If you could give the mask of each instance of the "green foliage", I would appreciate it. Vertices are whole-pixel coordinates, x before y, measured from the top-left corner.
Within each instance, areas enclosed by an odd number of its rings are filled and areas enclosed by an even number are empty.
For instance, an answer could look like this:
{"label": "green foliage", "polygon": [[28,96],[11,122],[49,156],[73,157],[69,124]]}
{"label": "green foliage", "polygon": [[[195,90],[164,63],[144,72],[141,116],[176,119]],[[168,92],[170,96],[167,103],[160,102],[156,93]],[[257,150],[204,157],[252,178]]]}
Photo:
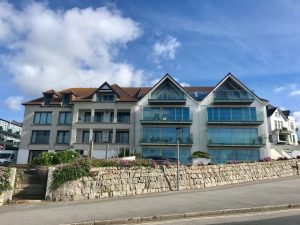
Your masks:
{"label": "green foliage", "polygon": [[136,157],[136,159],[142,159],[143,157],[142,153],[135,153],[132,155]]}
{"label": "green foliage", "polygon": [[130,151],[127,147],[125,150],[125,156],[124,153],[124,148],[121,148],[119,153],[118,156],[118,157],[122,157],[135,156],[137,160],[138,159],[144,158],[143,157],[142,153],[130,153]]}
{"label": "green foliage", "polygon": [[34,166],[45,166],[56,165],[64,163],[69,163],[73,162],[79,158],[80,156],[77,152],[73,151],[61,151],[53,153],[44,152],[37,156],[33,159],[31,164]]}
{"label": "green foliage", "polygon": [[[125,148],[120,148],[120,153],[119,151],[118,157],[123,157],[130,156],[130,150],[127,148],[123,149]],[[125,156],[124,154],[125,152]]]}
{"label": "green foliage", "polygon": [[89,175],[90,167],[154,167],[154,169],[157,165],[155,161],[143,159],[139,159],[131,161],[126,160],[112,159],[95,159],[91,160],[84,158],[86,159],[80,159],[75,162],[69,164],[61,165],[57,165],[53,173],[53,179],[51,184],[51,188],[53,191],[65,183],[69,181],[76,180]]}
{"label": "green foliage", "polygon": [[85,176],[89,176],[90,166],[90,161],[87,159],[81,159],[76,162],[70,163],[72,164],[63,165],[59,165],[53,173],[53,179],[51,185],[51,189],[54,190],[56,189],[65,183],[69,181],[76,180]]}
{"label": "green foliage", "polygon": [[109,159],[110,160],[102,159],[94,159],[91,164],[93,168],[94,167],[135,167],[133,166],[142,167],[155,167],[154,163],[155,162],[151,160],[141,159],[132,160],[132,161],[127,160]]}
{"label": "green foliage", "polygon": [[1,167],[0,170],[0,195],[5,191],[10,190],[11,188],[9,181],[9,178],[11,174],[11,172],[10,168],[6,167],[5,168]]}
{"label": "green foliage", "polygon": [[191,157],[192,158],[207,158],[208,159],[212,157],[208,154],[210,153],[200,151],[196,151],[195,153],[194,151]]}

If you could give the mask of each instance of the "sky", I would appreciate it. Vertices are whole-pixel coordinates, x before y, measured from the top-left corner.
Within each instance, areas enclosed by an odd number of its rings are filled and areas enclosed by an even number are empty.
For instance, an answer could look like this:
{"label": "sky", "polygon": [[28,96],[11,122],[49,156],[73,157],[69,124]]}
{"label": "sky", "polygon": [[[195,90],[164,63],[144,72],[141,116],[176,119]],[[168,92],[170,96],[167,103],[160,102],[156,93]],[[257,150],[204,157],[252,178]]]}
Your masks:
{"label": "sky", "polygon": [[212,86],[219,82],[228,72],[232,73],[259,96],[270,101],[273,105],[290,110],[298,120],[300,125],[300,1],[286,0],[256,0],[241,1],[237,0],[204,0],[200,1],[150,0],[146,1],[134,0],[127,1],[97,0],[88,0],[8,1],[0,0],[0,119],[23,121],[24,108],[21,103],[41,96],[42,92],[51,89],[60,90],[71,87],[98,87],[105,81],[123,86],[147,86],[152,85],[168,72],[181,84],[187,86]]}

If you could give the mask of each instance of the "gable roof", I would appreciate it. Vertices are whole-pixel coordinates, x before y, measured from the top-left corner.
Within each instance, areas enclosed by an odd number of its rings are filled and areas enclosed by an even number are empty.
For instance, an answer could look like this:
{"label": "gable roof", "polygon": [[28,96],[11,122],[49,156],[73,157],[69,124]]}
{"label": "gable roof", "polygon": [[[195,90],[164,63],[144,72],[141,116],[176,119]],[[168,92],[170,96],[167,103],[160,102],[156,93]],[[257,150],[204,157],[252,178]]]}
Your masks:
{"label": "gable roof", "polygon": [[286,114],[284,112],[286,111],[282,111],[279,107],[276,107],[270,104],[269,103],[266,107],[267,111],[267,117],[269,117],[273,115],[276,110],[278,110],[278,111],[286,121],[288,118]]}
{"label": "gable roof", "polygon": [[191,96],[192,95],[183,88],[185,87],[183,87],[171,76],[167,73],[168,74],[164,74],[166,75],[160,79],[153,87],[148,90],[148,93],[145,93],[145,95],[141,97],[141,99],[147,94],[150,92],[154,91],[157,88],[161,85],[164,84],[162,83],[168,79],[183,92],[188,96],[190,97],[192,101],[197,101]]}
{"label": "gable roof", "polygon": [[[98,88],[68,88],[58,92],[52,89],[42,93],[51,93],[55,95],[51,104],[55,104],[60,105],[62,101],[62,94],[67,93],[72,93],[73,95],[71,102],[79,102],[92,101],[93,94],[97,92],[102,87],[106,85],[112,89],[112,91],[116,93],[118,97],[117,102],[136,102],[142,99],[146,95],[158,87],[167,79],[168,79],[181,90],[189,96],[192,100],[197,101],[202,101],[197,99],[192,95],[195,93],[200,92],[208,94],[216,90],[221,85],[230,77],[240,85],[247,90],[257,97],[260,101],[267,101],[257,96],[243,84],[234,76],[229,72],[217,85],[213,86],[195,86],[183,87],[174,79],[168,73],[163,77],[152,87],[121,87],[117,84],[109,85],[106,81]],[[23,103],[23,105],[39,105],[43,104],[43,97],[42,97]]]}
{"label": "gable roof", "polygon": [[258,96],[245,85],[230,72],[221,80],[221,81],[217,83],[214,87],[209,93],[216,91],[218,88],[230,78],[243,88],[247,90],[247,91],[255,96],[259,101],[264,102],[268,102],[268,100],[264,99],[263,99]]}

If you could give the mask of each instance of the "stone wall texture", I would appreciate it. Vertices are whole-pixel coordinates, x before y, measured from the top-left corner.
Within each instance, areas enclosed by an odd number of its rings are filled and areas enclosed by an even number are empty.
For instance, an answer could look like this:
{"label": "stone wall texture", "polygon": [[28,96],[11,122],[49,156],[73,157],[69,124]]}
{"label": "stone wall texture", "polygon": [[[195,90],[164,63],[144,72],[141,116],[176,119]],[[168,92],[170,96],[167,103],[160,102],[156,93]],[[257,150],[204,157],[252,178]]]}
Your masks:
{"label": "stone wall texture", "polygon": [[16,168],[11,168],[11,174],[9,179],[10,185],[12,189],[4,192],[0,195],[0,206],[1,206],[6,203],[12,201],[13,191],[15,182],[16,172]]}
{"label": "stone wall texture", "polygon": [[[49,189],[51,183],[53,168],[49,169],[47,190],[46,195],[46,199],[54,201],[94,199],[101,198],[120,196],[136,195],[148,193],[171,191],[177,189],[177,167],[172,167],[168,168],[164,166],[158,168],[116,168],[112,167],[100,168],[92,168],[89,177],[84,177],[78,180],[68,182],[56,190]],[[180,190],[197,189],[246,182],[271,179],[299,175],[300,165],[300,160],[288,160],[284,161],[278,161],[220,165],[196,166],[180,166],[180,173],[179,186]]]}

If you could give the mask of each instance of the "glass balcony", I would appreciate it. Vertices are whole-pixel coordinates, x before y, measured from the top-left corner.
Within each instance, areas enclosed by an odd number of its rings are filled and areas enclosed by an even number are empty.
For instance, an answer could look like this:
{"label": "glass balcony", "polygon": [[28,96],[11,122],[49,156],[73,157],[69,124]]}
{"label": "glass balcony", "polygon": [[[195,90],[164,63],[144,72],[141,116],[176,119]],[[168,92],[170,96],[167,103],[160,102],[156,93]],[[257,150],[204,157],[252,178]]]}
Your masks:
{"label": "glass balcony", "polygon": [[156,108],[144,107],[141,116],[141,123],[144,124],[191,124],[192,122],[192,115],[187,107],[169,108]]}
{"label": "glass balcony", "polygon": [[260,146],[264,146],[265,144],[265,140],[260,136],[256,137],[242,137],[244,138],[238,137],[230,137],[232,138],[224,137],[220,137],[216,138],[212,137],[209,137],[208,142],[208,146],[212,147],[217,146],[246,146],[250,147],[253,146],[255,147]]}
{"label": "glass balcony", "polygon": [[184,94],[182,92],[178,91],[165,91],[158,94],[157,93],[151,94],[148,100],[149,104],[185,104],[186,100],[186,98]]}
{"label": "glass balcony", "polygon": [[223,91],[218,91],[214,92],[214,103],[217,104],[226,104],[230,103],[235,104],[251,104],[254,100],[254,96],[245,91],[239,90],[221,90]]}
{"label": "glass balcony", "polygon": [[185,145],[192,145],[193,143],[192,135],[191,134],[187,137],[178,137],[166,136],[150,136],[142,137],[140,141],[141,145],[175,145],[177,144],[177,140],[179,140],[179,143]]}
{"label": "glass balcony", "polygon": [[264,116],[262,112],[257,113],[255,107],[230,108],[222,108],[210,107],[208,108],[207,109],[207,123],[211,125],[233,124],[238,125],[259,125],[263,123],[264,121]]}

